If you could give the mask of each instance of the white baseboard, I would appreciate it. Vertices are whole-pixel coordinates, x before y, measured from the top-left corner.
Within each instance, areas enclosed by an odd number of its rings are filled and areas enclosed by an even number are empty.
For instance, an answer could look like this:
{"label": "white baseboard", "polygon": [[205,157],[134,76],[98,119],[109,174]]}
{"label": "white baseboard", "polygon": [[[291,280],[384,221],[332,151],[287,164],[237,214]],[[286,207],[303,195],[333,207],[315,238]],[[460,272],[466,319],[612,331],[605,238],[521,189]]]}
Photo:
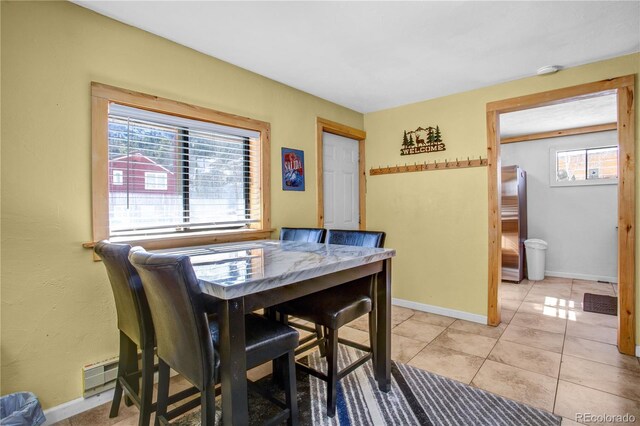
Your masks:
{"label": "white baseboard", "polygon": [[636,348],[635,355],[640,358],[640,345],[637,345]]}
{"label": "white baseboard", "polygon": [[442,315],[487,325],[487,316],[480,315],[437,306],[424,304],[420,303],[396,298],[392,298],[392,304],[398,306],[435,314]]}
{"label": "white baseboard", "polygon": [[583,274],[567,272],[545,271],[545,276],[576,279],[594,281],[603,281],[613,283],[617,283],[617,277]]}
{"label": "white baseboard", "polygon": [[113,399],[114,389],[110,389],[99,394],[97,394],[88,398],[79,398],[45,410],[44,411],[46,419],[45,426],[51,425],[80,413],[90,410],[98,406],[111,401]]}

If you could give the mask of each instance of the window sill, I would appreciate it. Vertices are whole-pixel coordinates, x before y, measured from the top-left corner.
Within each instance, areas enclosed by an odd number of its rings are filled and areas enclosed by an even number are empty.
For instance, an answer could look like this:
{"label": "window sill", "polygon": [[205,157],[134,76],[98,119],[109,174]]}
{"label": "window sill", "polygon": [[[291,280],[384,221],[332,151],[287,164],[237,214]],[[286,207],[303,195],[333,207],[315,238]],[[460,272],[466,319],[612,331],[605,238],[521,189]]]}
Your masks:
{"label": "window sill", "polygon": [[[114,242],[125,243],[134,246],[141,246],[148,250],[182,247],[211,244],[256,240],[265,239],[270,239],[272,230],[263,230],[247,229],[249,230],[229,231],[206,231],[199,233],[191,233],[187,236],[183,235],[166,235],[161,237],[157,236],[133,239],[119,238],[114,240]],[[83,247],[92,249],[96,243],[84,243]],[[100,260],[95,255],[94,260]]]}
{"label": "window sill", "polygon": [[604,185],[618,185],[618,179],[600,179],[598,180],[594,179],[592,180],[568,181],[564,181],[554,182],[550,183],[549,187],[584,187]]}

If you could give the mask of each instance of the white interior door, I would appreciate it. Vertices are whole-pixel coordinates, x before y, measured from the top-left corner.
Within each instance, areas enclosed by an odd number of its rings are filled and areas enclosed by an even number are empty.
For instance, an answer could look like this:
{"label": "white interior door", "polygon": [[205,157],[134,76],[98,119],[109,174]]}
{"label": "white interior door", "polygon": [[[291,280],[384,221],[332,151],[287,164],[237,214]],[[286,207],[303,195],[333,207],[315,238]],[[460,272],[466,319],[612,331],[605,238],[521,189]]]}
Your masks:
{"label": "white interior door", "polygon": [[323,177],[324,199],[324,226],[328,229],[338,229],[355,230],[359,229],[359,152],[358,141],[325,132],[323,136]]}

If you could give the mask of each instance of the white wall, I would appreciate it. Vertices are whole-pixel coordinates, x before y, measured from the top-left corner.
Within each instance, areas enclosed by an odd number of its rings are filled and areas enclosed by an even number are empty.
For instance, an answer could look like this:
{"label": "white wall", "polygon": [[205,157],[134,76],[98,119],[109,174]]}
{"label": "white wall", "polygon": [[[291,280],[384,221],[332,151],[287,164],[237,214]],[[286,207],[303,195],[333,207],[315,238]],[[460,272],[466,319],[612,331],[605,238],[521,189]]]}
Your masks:
{"label": "white wall", "polygon": [[615,131],[611,131],[508,144],[501,146],[502,166],[517,165],[527,171],[528,237],[543,239],[549,243],[546,267],[547,275],[553,275],[596,280],[617,281],[617,236],[616,232],[617,202],[617,184],[570,187],[550,187],[550,148],[566,149],[617,145],[617,135]]}

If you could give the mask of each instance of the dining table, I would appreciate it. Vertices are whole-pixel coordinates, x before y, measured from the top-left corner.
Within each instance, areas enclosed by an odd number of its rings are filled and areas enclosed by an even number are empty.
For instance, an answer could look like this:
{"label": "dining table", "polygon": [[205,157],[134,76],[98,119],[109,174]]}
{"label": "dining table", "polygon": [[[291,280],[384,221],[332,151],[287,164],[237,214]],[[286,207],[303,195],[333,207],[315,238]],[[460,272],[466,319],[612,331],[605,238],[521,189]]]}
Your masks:
{"label": "dining table", "polygon": [[375,354],[373,371],[380,391],[387,392],[390,388],[391,300],[391,261],[396,253],[393,249],[364,247],[292,241],[268,240],[259,240],[237,243],[217,244],[155,251],[159,253],[181,254],[189,256],[199,283],[203,298],[212,297],[217,299],[219,328],[220,381],[222,393],[222,420],[224,425],[244,425],[249,423],[245,346],[245,315],[260,309],[271,307],[284,302],[330,288],[339,293],[341,285],[363,277],[375,276],[374,289],[376,320]]}

